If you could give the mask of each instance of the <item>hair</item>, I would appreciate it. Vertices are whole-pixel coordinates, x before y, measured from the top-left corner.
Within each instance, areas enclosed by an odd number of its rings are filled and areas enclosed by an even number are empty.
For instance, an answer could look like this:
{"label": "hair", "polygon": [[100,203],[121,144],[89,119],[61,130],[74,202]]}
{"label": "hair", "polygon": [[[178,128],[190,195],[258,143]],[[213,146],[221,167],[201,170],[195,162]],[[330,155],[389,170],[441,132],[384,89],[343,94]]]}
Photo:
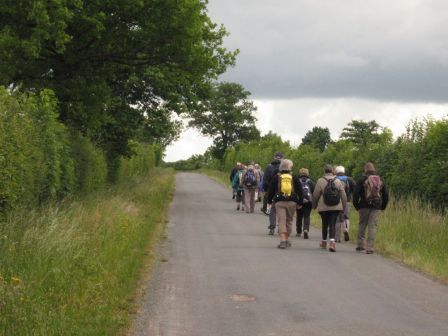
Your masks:
{"label": "hair", "polygon": [[291,160],[287,159],[282,159],[279,167],[279,171],[291,171],[293,166],[293,162]]}
{"label": "hair", "polygon": [[299,175],[301,176],[305,176],[308,177],[309,175],[309,170],[306,168],[301,168],[299,171]]}
{"label": "hair", "polygon": [[333,173],[334,169],[332,165],[328,164],[327,163],[324,167],[324,172],[327,173]]}
{"label": "hair", "polygon": [[370,172],[375,172],[375,168],[373,163],[371,162],[367,162],[364,166],[364,171],[365,173]]}

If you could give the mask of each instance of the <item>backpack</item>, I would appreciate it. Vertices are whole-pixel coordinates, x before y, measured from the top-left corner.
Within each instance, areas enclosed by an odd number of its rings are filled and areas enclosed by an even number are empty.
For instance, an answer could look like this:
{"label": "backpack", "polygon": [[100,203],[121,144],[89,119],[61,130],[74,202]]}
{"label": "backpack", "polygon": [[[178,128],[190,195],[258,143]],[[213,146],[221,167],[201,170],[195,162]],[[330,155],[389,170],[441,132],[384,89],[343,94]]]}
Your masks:
{"label": "backpack", "polygon": [[350,191],[350,186],[349,181],[347,176],[336,176],[336,178],[340,180],[344,185],[344,189],[348,198]]}
{"label": "backpack", "polygon": [[331,179],[327,179],[323,178],[327,181],[327,184],[323,192],[323,197],[324,203],[328,206],[334,206],[339,204],[340,202],[340,196],[339,191],[335,183],[335,178]]}
{"label": "backpack", "polygon": [[302,186],[303,192],[303,203],[311,203],[312,201],[312,196],[311,189],[309,184],[310,180],[309,178],[301,178],[300,181]]}
{"label": "backpack", "polygon": [[245,172],[243,179],[243,183],[245,187],[256,187],[257,185],[257,181],[256,176],[254,170],[252,170],[250,169]]}
{"label": "backpack", "polygon": [[383,183],[381,179],[378,175],[369,175],[365,181],[364,184],[365,199],[369,207],[374,208],[380,209],[382,204],[382,199],[381,190],[383,186]]}
{"label": "backpack", "polygon": [[291,174],[286,173],[280,174],[279,172],[279,177],[278,182],[279,180],[278,191],[279,195],[285,197],[291,197],[294,191],[293,180],[293,178]]}

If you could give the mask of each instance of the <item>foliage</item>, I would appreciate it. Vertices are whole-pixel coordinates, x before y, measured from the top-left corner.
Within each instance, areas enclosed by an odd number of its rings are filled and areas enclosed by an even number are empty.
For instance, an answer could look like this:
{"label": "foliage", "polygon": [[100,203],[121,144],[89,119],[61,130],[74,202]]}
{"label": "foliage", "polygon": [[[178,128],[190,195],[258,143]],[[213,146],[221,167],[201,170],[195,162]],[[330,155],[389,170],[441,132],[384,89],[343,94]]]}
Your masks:
{"label": "foliage", "polygon": [[60,207],[52,206],[22,213],[17,211],[0,229],[0,335],[120,335],[128,325],[138,282],[148,265],[148,252],[152,251],[155,242],[162,234],[168,207],[174,184],[174,175],[172,170],[155,169],[146,175],[125,180],[111,188],[97,191],[73,201],[66,200]]}
{"label": "foliage", "polygon": [[141,126],[155,133],[145,132],[144,138],[157,138],[160,143],[166,143],[173,139],[172,125],[163,117],[163,127],[171,129],[168,133],[161,133],[157,124],[162,110],[181,112],[194,110],[198,102],[207,98],[212,81],[230,65],[234,63],[236,52],[228,52],[222,45],[226,32],[224,28],[213,23],[207,14],[207,2],[202,0],[128,0],[93,1],[81,0],[23,0],[19,1],[5,0],[0,5],[0,85],[27,91],[53,90],[59,102],[61,121],[70,128],[81,133],[94,143],[100,145],[107,152],[108,160],[116,170],[117,157],[130,155],[129,139],[134,138]]}
{"label": "foliage", "polygon": [[309,145],[319,149],[322,153],[325,149],[331,142],[330,130],[327,128],[318,127],[316,126],[310,131],[308,131],[302,139],[302,144],[305,145]]}
{"label": "foliage", "polygon": [[204,104],[202,108],[194,113],[189,125],[198,128],[203,135],[210,136],[214,138],[212,153],[214,157],[220,160],[224,158],[225,151],[230,147],[235,145],[239,141],[248,141],[259,138],[259,132],[255,125],[256,117],[252,114],[257,110],[253,103],[248,98],[250,93],[243,88],[240,84],[223,82],[215,85],[210,98]]}

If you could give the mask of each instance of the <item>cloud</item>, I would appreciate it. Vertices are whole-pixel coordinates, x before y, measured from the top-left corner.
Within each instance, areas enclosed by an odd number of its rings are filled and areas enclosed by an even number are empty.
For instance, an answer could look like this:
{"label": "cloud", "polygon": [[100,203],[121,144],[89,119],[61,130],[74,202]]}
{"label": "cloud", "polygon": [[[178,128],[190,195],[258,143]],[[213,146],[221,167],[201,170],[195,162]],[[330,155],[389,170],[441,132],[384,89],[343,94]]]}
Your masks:
{"label": "cloud", "polygon": [[242,83],[258,99],[288,99],[320,97],[327,98],[363,98],[371,100],[408,102],[448,102],[448,2],[437,0],[366,0],[362,1],[354,0],[329,1],[325,0],[284,0],[280,1],[264,0],[209,0],[209,13],[213,20],[224,24],[231,34],[224,43],[231,49],[239,48],[241,52],[237,61],[237,66],[229,71],[221,79]]}

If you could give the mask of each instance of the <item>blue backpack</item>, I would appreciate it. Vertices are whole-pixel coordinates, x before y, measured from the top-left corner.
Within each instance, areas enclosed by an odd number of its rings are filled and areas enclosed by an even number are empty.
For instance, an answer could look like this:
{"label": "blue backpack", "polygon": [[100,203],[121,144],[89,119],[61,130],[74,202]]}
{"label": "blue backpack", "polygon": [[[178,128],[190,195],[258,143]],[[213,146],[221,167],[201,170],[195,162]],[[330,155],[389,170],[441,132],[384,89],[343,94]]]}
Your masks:
{"label": "blue backpack", "polygon": [[257,185],[257,181],[256,176],[254,170],[248,169],[243,178],[243,185],[246,187],[256,187]]}

